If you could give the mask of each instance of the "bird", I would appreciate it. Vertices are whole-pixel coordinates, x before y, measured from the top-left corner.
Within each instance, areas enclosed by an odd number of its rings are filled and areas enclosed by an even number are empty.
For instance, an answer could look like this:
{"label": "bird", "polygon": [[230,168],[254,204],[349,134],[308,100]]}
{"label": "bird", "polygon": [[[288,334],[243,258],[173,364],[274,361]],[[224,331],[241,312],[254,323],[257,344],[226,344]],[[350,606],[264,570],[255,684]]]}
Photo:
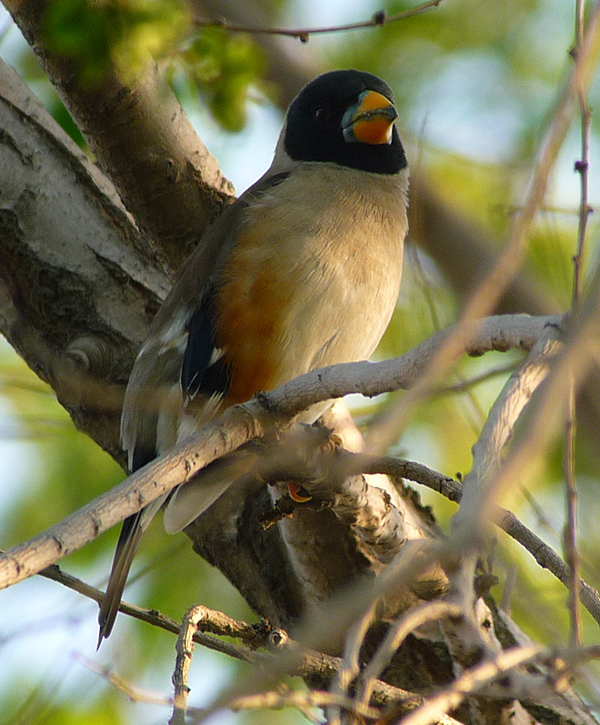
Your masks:
{"label": "bird", "polygon": [[[300,91],[288,108],[271,165],[262,177],[217,217],[185,264],[150,326],[149,333],[137,357],[126,389],[121,424],[121,442],[128,455],[128,471],[134,472],[219,415],[229,406],[247,401],[260,391],[269,391],[308,371],[333,364],[369,359],[390,321],[400,289],[404,241],[406,237],[409,175],[406,154],[395,123],[398,116],[391,87],[375,75],[353,69],[330,71],[315,78]],[[163,516],[169,534],[182,530],[213,503],[249,466],[242,453],[233,453],[224,461],[217,461],[171,494]],[[123,521],[106,592],[100,606],[98,645],[111,634],[131,563],[144,530],[168,497],[169,493]],[[317,420],[331,402],[307,410],[296,419],[309,424]],[[299,501],[305,500],[302,490],[289,489]]]}

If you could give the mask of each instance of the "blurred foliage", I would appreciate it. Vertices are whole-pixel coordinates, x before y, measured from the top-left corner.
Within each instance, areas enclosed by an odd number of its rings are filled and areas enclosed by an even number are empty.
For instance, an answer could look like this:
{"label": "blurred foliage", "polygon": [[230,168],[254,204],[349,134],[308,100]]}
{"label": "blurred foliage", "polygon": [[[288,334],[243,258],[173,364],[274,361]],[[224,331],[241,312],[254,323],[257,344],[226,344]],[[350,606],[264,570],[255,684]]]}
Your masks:
{"label": "blurred foliage", "polygon": [[[215,118],[226,131],[238,132],[245,126],[250,88],[258,85],[265,65],[261,50],[247,35],[229,33],[217,28],[191,30],[188,6],[180,0],[107,0],[100,2],[85,0],[53,0],[46,14],[46,30],[50,46],[56,52],[73,61],[81,83],[94,86],[102,83],[108,73],[115,72],[123,82],[133,82],[151,57],[162,59],[168,67],[182,67]],[[65,112],[58,115],[57,120],[80,142],[78,133]]]}
{"label": "blurred foliage", "polygon": [[259,48],[247,35],[229,33],[219,29],[199,29],[190,45],[178,57],[201,98],[206,104],[215,118],[225,130],[232,132],[240,131],[246,124],[249,95],[252,88],[261,85],[260,79],[265,67],[264,58]]}
{"label": "blurred foliage", "polygon": [[[462,216],[480,224],[496,235],[504,232],[510,219],[510,211],[509,207],[514,185],[514,175],[509,168],[501,167],[497,164],[483,162],[477,159],[469,159],[456,153],[450,153],[426,147],[422,152],[426,159],[422,164],[422,168],[438,194]],[[413,190],[413,196],[419,194],[418,184]]]}
{"label": "blurred foliage", "polygon": [[551,288],[561,310],[569,308],[572,292],[572,272],[573,240],[572,225],[568,225],[565,220],[561,218],[562,214],[549,213],[541,216],[537,226],[530,235],[528,269],[543,285]]}
{"label": "blurred foliage", "polygon": [[[494,249],[500,249],[520,201],[519,194],[571,63],[568,53],[573,37],[573,3],[562,0],[444,0],[436,10],[379,28],[310,38],[306,45],[290,39],[280,42],[300,59],[328,68],[358,67],[383,76],[396,91],[400,128],[408,147],[412,168],[423,172],[440,196],[464,217],[485,230]],[[192,29],[187,5],[171,0],[55,0],[47,17],[47,32],[54,48],[72,60],[85,83],[100,83],[108,67],[131,80],[152,53],[175,84],[184,79],[183,104],[203,103],[226,132],[243,129],[251,102],[264,99],[269,58],[258,37],[226,32],[221,29]],[[74,428],[48,388],[0,346],[0,417],[6,443],[20,441],[26,472],[2,497],[2,547],[23,540],[56,522],[122,479],[121,469]],[[147,531],[127,596],[177,618],[198,600],[238,618],[252,618],[247,606],[221,575],[192,554],[187,540],[166,538],[159,520]],[[94,655],[96,608],[68,591],[61,602],[71,628],[49,623],[36,646],[40,654],[49,641],[67,658],[73,647],[110,666],[137,685],[168,693],[174,637],[120,616],[114,636]],[[472,445],[508,373],[503,372],[453,393],[445,392],[418,408],[393,450],[451,475],[469,471]],[[569,307],[577,222],[577,177],[571,174],[578,149],[575,131],[556,175],[547,210],[540,214],[528,242],[526,269],[562,310]],[[77,664],[75,681],[94,682],[97,690],[83,709],[76,689],[58,690],[45,716],[41,707],[51,688],[35,689],[39,671],[4,640],[0,652],[14,658],[13,677],[0,677],[0,699],[10,715],[22,702],[15,693],[32,692],[27,722],[111,724],[159,721],[154,709],[142,720],[139,704],[128,704],[124,696]],[[402,291],[396,313],[378,351],[379,358],[400,354],[455,320],[462,305],[433,261],[409,243]],[[558,645],[567,642],[566,591],[519,547],[499,533],[494,568],[502,583],[492,591],[498,601],[512,566],[519,574],[509,597],[515,619],[532,636]],[[507,503],[540,535],[559,551],[564,514],[560,441],[550,454],[517,483]],[[597,451],[578,445],[577,462],[581,501],[581,535],[584,573],[593,586],[599,585],[598,496],[599,477]],[[64,127],[81,143],[81,137],[23,42],[14,42],[11,61]],[[117,534],[114,530],[65,561],[65,568],[98,585],[105,583]],[[247,0],[245,6],[266,8],[273,25],[290,26],[289,15],[322,25],[319,5],[302,0]],[[452,386],[522,360],[520,353],[494,354],[463,362],[446,384]],[[212,689],[233,677],[238,664],[196,651],[199,683],[192,682],[192,700],[202,693],[207,672],[215,673]],[[340,22],[366,19],[383,4],[367,0],[358,5],[339,4]],[[401,393],[356,404],[361,424],[400,398]],[[420,491],[444,526],[457,507],[429,491]],[[592,218],[588,236],[587,265],[591,268],[598,258],[599,223]],[[300,715],[287,710],[269,716],[269,722],[306,722]],[[600,205],[597,162],[592,154],[592,204]],[[407,1],[384,3],[388,16],[417,4]],[[585,642],[597,641],[597,626],[584,617]],[[235,722],[263,722],[265,714],[236,714]],[[599,114],[593,115],[592,153],[598,150]],[[600,85],[596,82],[589,93],[592,107],[600,101]],[[44,582],[44,595],[57,589],[55,584]],[[0,637],[14,626],[0,622]],[[337,6],[328,7],[327,24]]]}
{"label": "blurred foliage", "polygon": [[124,82],[132,81],[152,56],[158,58],[165,54],[189,27],[190,20],[187,5],[180,0],[104,0],[100,2],[91,2],[87,0],[52,0],[48,7],[45,18],[48,43],[53,51],[73,61],[81,83],[92,85],[100,84],[113,68]]}

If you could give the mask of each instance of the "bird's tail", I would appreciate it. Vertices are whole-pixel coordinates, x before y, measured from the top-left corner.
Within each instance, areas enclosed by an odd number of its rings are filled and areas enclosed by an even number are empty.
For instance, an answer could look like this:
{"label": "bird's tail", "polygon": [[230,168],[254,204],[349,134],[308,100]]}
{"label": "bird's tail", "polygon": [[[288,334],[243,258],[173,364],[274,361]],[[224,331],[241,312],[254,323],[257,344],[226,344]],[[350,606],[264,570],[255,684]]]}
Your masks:
{"label": "bird's tail", "polygon": [[[182,530],[209,507],[236,479],[250,471],[256,460],[255,454],[245,451],[237,451],[216,461],[202,471],[189,482],[179,487],[172,495],[164,516],[165,530],[172,535]],[[143,533],[170,493],[169,492],[123,522],[105,595],[100,606],[98,648],[104,639],[108,638],[113,628],[131,565]]]}
{"label": "bird's tail", "polygon": [[215,461],[208,466],[187,483],[177,489],[169,501],[164,513],[164,525],[167,533],[172,534],[180,532],[207,509],[238,479],[249,472],[252,468],[256,461],[256,455],[249,451],[239,450]]}
{"label": "bird's tail", "polygon": [[99,625],[99,635],[97,647],[101,644],[103,639],[109,636],[113,628],[120,605],[123,592],[133,560],[143,533],[156,513],[160,508],[167,495],[161,497],[140,511],[124,520],[121,530],[106,591],[101,603],[98,619]]}

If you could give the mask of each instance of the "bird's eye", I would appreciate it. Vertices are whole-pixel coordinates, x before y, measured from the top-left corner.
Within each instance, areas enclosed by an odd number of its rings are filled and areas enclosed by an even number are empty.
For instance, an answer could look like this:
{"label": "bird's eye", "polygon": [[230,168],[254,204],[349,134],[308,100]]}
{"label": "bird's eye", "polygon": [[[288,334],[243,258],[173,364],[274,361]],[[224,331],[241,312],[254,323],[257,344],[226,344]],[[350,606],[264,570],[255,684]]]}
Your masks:
{"label": "bird's eye", "polygon": [[315,119],[319,122],[324,122],[328,120],[330,115],[327,107],[321,106],[317,106],[313,111],[313,115]]}

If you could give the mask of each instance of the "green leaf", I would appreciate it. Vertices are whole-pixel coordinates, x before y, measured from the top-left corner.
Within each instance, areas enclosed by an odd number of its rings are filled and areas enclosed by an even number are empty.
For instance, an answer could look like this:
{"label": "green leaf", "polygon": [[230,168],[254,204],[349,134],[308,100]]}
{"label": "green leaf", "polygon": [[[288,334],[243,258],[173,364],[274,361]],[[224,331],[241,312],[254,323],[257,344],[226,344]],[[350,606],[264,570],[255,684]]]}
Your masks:
{"label": "green leaf", "polygon": [[189,72],[197,85],[198,91],[209,107],[215,118],[225,130],[234,132],[239,131],[244,127],[247,119],[247,105],[251,87],[259,84],[260,76],[264,69],[264,59],[261,51],[247,35],[227,32],[219,29],[205,29],[200,32],[183,56]]}

